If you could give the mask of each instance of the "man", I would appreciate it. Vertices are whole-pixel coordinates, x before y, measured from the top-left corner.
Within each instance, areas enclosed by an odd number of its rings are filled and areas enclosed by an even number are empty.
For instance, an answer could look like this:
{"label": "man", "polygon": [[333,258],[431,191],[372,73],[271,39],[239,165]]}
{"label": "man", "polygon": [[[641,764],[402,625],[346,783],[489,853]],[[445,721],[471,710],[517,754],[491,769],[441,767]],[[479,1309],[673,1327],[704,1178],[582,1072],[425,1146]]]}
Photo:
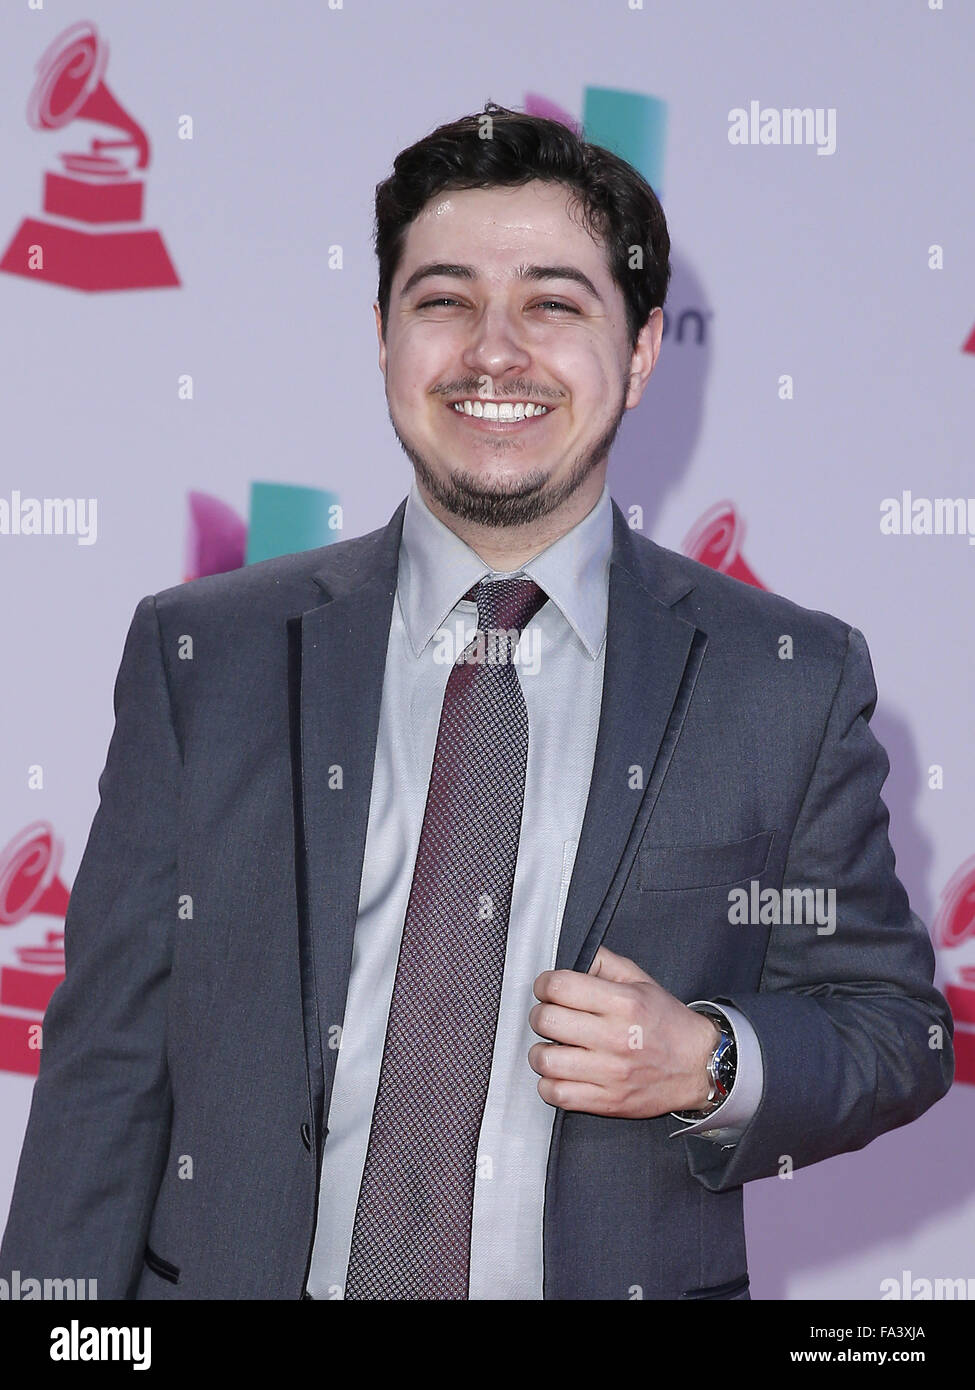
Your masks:
{"label": "man", "polygon": [[115,687],[116,726],[66,924],[67,978],[52,1000],[0,1273],[97,1276],[100,1298],[748,1299],[741,1184],[860,1146],[919,1115],[948,1090],[953,1074],[950,1013],[933,984],[933,950],[896,877],[880,791],[889,763],[867,726],[877,698],[866,643],[856,628],[716,574],[633,533],[606,489],[607,456],[625,411],[638,405],[660,350],[670,242],[660,204],[635,170],[558,125],[490,105],[404,150],[377,195],[379,357],[393,427],[416,472],[412,489],[387,526],[365,537],[170,589],[138,604]]}

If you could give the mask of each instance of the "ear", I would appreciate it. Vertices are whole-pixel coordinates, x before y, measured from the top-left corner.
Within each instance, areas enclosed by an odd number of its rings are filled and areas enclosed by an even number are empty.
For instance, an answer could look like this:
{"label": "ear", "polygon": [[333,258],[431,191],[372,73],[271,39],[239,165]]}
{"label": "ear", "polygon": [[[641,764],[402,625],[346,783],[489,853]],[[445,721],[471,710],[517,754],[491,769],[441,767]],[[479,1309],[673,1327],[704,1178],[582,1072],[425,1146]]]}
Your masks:
{"label": "ear", "polygon": [[377,336],[379,344],[379,364],[380,368],[385,378],[386,370],[386,348],[382,330],[382,318],[378,301],[374,301],[373,307],[376,324]]}
{"label": "ear", "polygon": [[652,310],[638,337],[631,359],[628,390],[625,402],[626,408],[630,409],[639,404],[652,371],[658,359],[661,347],[663,331],[663,309],[658,306]]}

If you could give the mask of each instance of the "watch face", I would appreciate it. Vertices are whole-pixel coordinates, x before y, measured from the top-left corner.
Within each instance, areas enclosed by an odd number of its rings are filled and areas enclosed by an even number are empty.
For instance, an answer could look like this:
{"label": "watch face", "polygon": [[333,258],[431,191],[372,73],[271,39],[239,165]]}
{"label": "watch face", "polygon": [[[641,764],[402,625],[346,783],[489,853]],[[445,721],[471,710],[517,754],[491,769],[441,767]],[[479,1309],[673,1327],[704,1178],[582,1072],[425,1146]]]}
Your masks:
{"label": "watch face", "polygon": [[729,1091],[736,1075],[736,1047],[733,1039],[725,1032],[713,1062],[713,1076],[725,1092]]}

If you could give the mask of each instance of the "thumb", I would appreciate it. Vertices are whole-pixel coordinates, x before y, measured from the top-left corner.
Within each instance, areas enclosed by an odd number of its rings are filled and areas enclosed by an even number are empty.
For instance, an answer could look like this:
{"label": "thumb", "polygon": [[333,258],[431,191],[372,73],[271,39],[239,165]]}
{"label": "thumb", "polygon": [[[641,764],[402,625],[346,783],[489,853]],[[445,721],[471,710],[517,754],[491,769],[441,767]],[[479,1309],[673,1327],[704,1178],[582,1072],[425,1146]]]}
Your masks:
{"label": "thumb", "polygon": [[609,981],[624,983],[653,982],[652,977],[645,972],[631,959],[615,953],[601,945],[597,951],[588,973]]}

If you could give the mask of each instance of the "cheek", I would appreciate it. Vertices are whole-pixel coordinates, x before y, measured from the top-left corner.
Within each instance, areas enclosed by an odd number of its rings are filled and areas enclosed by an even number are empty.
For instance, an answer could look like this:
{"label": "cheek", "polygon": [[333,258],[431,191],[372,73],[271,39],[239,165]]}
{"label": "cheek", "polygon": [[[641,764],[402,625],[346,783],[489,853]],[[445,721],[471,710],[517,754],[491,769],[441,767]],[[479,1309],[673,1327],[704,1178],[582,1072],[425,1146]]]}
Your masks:
{"label": "cheek", "polygon": [[431,401],[430,393],[434,387],[453,381],[463,369],[460,359],[462,345],[457,339],[457,335],[447,331],[438,333],[430,332],[432,325],[424,325],[426,332],[412,332],[402,335],[394,351],[390,354],[387,375],[389,389],[405,404],[419,405],[425,397]]}
{"label": "cheek", "polygon": [[547,368],[553,380],[561,383],[571,394],[573,404],[588,418],[605,415],[614,407],[618,384],[615,362],[592,340],[581,340],[548,359]]}

